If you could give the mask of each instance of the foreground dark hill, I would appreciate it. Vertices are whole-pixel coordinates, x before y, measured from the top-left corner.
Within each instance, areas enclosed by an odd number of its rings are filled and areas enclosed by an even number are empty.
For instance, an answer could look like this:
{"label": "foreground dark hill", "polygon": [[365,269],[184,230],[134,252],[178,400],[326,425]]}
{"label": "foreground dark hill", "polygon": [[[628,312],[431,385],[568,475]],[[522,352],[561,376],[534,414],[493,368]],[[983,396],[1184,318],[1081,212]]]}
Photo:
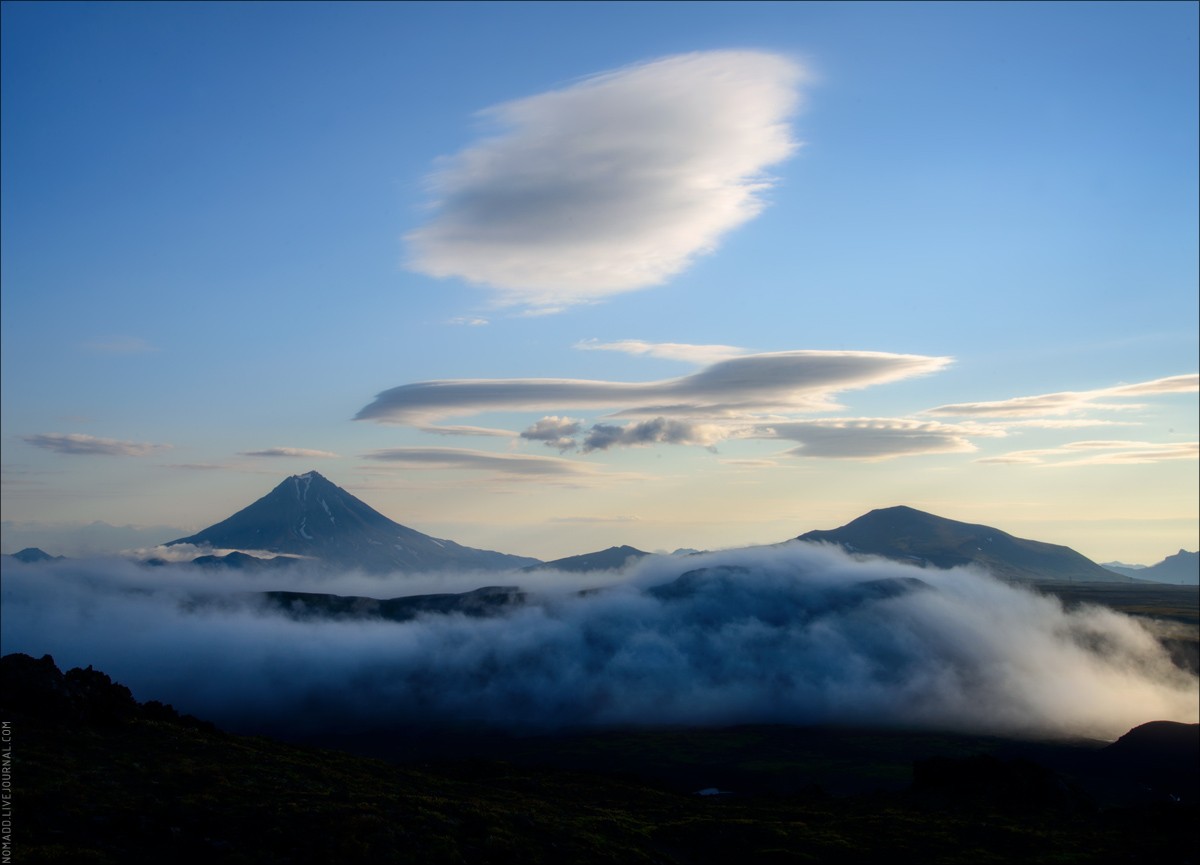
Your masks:
{"label": "foreground dark hill", "polygon": [[992,527],[955,521],[904,506],[874,510],[837,529],[811,531],[797,537],[800,541],[833,543],[852,553],[873,555],[920,565],[947,568],[965,565],[979,565],[1001,579],[1035,582],[1051,581],[1074,582],[1134,582],[1133,578],[1106,569],[1068,547],[1019,538]]}
{"label": "foreground dark hill", "polygon": [[448,569],[511,570],[538,563],[537,559],[466,547],[449,540],[437,539],[397,523],[313,471],[287,478],[264,497],[226,519],[190,536],[170,541],[167,545],[186,544],[244,551],[258,550],[312,558],[328,564],[377,572],[401,570],[432,571]]}
{"label": "foreground dark hill", "polygon": [[[13,724],[21,863],[213,862],[234,863],[571,863],[880,862],[1166,863],[1194,861],[1195,749],[1196,725],[1158,723],[1134,730],[1111,748],[1010,743],[977,737],[897,732],[767,727],[696,730],[618,731],[557,739],[473,741],[433,762],[398,764],[227,733],[157,702],[138,703],[128,689],[90,668],[61,672],[49,656],[7,655],[0,659],[0,717]],[[1158,777],[1141,769],[1148,757],[1187,767],[1162,788]],[[832,796],[811,782],[836,786],[843,775],[854,795]],[[706,785],[738,784],[731,794],[695,795]]]}

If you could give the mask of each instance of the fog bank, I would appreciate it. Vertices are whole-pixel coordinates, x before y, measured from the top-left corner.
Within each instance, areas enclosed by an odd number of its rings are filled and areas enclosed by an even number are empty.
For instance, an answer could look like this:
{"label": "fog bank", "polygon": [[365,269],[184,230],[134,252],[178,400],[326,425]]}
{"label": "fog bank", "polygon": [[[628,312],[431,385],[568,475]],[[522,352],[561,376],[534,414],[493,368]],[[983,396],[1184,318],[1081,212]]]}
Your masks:
{"label": "fog bank", "polygon": [[[909,726],[978,732],[1112,738],[1149,719],[1197,722],[1198,678],[1175,667],[1149,631],[1132,618],[1099,607],[1065,611],[1059,602],[969,570],[935,571],[879,560],[860,562],[834,549],[792,542],[774,547],[642,560],[620,574],[477,574],[377,577],[304,569],[285,574],[249,575],[188,567],[150,568],[119,560],[81,560],[26,565],[8,559],[3,572],[2,652],[51,653],[61,667],[93,665],[129,687],[140,700],[157,699],[234,730],[289,729],[305,733],[399,725],[485,724],[528,731],[630,724],[843,723]],[[428,616],[404,623],[356,620],[296,621],[245,593],[279,589],[388,597],[501,584],[520,584],[530,595],[527,605],[495,618]],[[219,595],[221,605],[194,604],[200,595]],[[602,584],[607,588],[580,596],[575,589]]]}

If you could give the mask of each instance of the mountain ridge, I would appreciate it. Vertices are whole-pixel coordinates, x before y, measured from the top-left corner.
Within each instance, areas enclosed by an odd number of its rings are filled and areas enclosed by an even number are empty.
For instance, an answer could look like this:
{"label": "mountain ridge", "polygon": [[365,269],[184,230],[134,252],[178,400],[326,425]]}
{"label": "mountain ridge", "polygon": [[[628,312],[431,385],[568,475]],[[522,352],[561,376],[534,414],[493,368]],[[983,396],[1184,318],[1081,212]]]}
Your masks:
{"label": "mountain ridge", "polygon": [[905,506],[894,506],[870,511],[838,529],[809,531],[795,538],[802,541],[832,543],[851,553],[874,555],[927,567],[948,568],[967,565],[981,566],[1002,579],[1029,582],[1054,581],[1085,582],[1137,582],[1133,577],[1110,571],[1069,547],[1016,537],[993,527],[956,521]]}
{"label": "mountain ridge", "polygon": [[1177,553],[1166,557],[1161,561],[1151,566],[1129,567],[1114,563],[1104,565],[1108,570],[1138,579],[1168,584],[1185,585],[1200,585],[1200,552],[1193,552],[1180,549]]}

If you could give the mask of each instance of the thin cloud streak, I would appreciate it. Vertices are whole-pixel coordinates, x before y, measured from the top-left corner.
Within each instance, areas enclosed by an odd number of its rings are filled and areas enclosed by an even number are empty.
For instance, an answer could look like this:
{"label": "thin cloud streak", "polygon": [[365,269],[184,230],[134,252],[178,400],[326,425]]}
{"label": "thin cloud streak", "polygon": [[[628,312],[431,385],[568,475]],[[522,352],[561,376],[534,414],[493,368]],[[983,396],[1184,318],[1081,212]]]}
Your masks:
{"label": "thin cloud streak", "polygon": [[362,455],[364,459],[395,464],[402,464],[410,468],[483,470],[509,475],[542,476],[584,476],[596,474],[598,470],[590,465],[553,457],[526,455],[502,454],[465,449],[441,448],[404,447],[377,450]]}
{"label": "thin cloud streak", "polygon": [[442,436],[496,437],[501,438],[515,438],[519,434],[511,430],[465,425],[426,425],[418,428],[421,432]]}
{"label": "thin cloud streak", "polygon": [[171,448],[170,444],[162,444],[126,441],[97,437],[85,434],[44,433],[22,436],[22,440],[33,446],[63,454],[78,455],[129,456],[137,457],[146,456]]}
{"label": "thin cloud streak", "polygon": [[1079,441],[1053,448],[1023,450],[978,460],[978,463],[1030,465],[1045,467],[1069,467],[1111,465],[1137,465],[1176,460],[1196,460],[1200,455],[1200,443],[1194,442],[1176,443],[1157,443],[1134,441]]}
{"label": "thin cloud streak", "polygon": [[312,449],[289,447],[274,447],[261,450],[243,452],[239,455],[253,457],[273,457],[330,458],[339,458],[338,454],[328,451]]}
{"label": "thin cloud streak", "polygon": [[456,277],[494,289],[497,302],[546,312],[661,283],[688,267],[697,256],[713,251],[724,234],[760,213],[770,181],[763,170],[791,156],[797,145],[788,126],[805,70],[786,57],[758,51],[709,51],[673,56],[596,75],[565,88],[498,105],[480,112],[497,132],[445,159],[428,181],[435,199],[432,220],[406,236],[410,268],[434,277]]}
{"label": "thin cloud streak", "polygon": [[738,347],[718,344],[701,345],[678,343],[651,343],[639,340],[623,340],[607,343],[601,343],[595,340],[586,340],[575,344],[576,349],[592,351],[597,350],[621,352],[634,355],[676,360],[699,364],[708,364],[747,354],[746,350]]}
{"label": "thin cloud streak", "polygon": [[792,351],[741,356],[721,361],[686,377],[642,383],[562,379],[491,379],[430,381],[404,385],[382,392],[356,415],[354,419],[421,426],[442,417],[508,410],[620,409],[620,416],[648,416],[739,417],[776,411],[823,411],[837,408],[833,394],[936,372],[950,363],[951,358],[858,351]]}
{"label": "thin cloud streak", "polygon": [[943,405],[926,410],[925,414],[957,416],[1025,417],[1043,415],[1060,415],[1089,410],[1121,411],[1145,408],[1142,404],[1120,403],[1101,403],[1100,399],[1190,393],[1200,391],[1200,375],[1188,374],[1162,378],[1144,382],[1085,391],[1067,391],[988,402],[973,402]]}

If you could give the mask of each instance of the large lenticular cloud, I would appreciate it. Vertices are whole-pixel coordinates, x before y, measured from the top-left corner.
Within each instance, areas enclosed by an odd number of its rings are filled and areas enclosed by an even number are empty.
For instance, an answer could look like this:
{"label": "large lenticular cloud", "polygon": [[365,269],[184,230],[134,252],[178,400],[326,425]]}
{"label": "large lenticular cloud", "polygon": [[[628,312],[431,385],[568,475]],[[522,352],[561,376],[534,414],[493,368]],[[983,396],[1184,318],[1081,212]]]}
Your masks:
{"label": "large lenticular cloud", "polygon": [[482,113],[501,130],[448,159],[430,181],[436,195],[433,220],[407,236],[411,268],[438,277],[455,276],[496,289],[501,303],[527,305],[545,311],[659,283],[686,268],[695,256],[713,250],[723,234],[755,216],[763,207],[761,192],[770,184],[762,170],[787,158],[796,147],[786,121],[795,107],[802,69],[785,57],[756,51],[710,51],[669,57],[591,77],[573,86],[496,106]]}
{"label": "large lenticular cloud", "polygon": [[[1197,677],[1174,666],[1149,631],[1129,617],[1093,607],[1066,612],[1058,602],[966,570],[932,571],[881,561],[858,562],[836,550],[795,542],[780,547],[643,560],[619,583],[597,593],[540,592],[529,605],[501,617],[432,616],[407,622],[299,621],[266,610],[233,590],[281,588],[226,574],[208,589],[226,595],[222,605],[193,603],[200,573],[170,576],[114,562],[7,563],[3,589],[3,650],[53,654],[61,666],[93,664],[131,686],[140,699],[159,699],[237,730],[350,731],[391,725],[480,723],[525,730],[632,724],[863,723],[1016,734],[1115,736],[1148,719],[1197,721]],[[294,587],[321,591],[364,592],[362,574]],[[393,579],[376,596],[404,594]]]}

